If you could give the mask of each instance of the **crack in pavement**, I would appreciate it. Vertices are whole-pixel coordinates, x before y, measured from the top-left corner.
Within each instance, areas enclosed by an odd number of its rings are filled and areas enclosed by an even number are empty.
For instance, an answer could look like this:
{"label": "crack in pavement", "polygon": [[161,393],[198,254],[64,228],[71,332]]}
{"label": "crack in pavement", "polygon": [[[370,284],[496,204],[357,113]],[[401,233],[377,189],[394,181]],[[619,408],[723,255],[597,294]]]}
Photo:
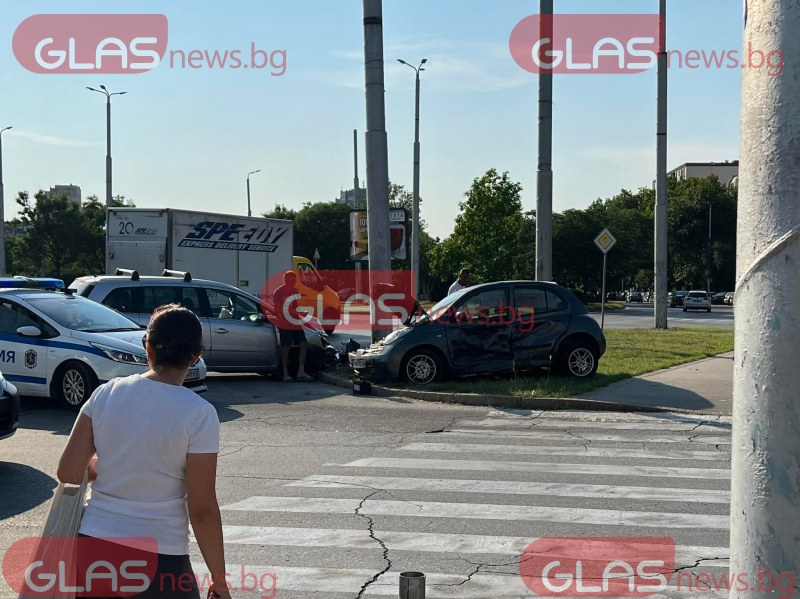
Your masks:
{"label": "crack in pavement", "polygon": [[447,429],[453,426],[457,420],[458,418],[459,417],[454,417],[449,424],[442,428],[437,430],[425,431],[424,432],[425,434],[429,434],[440,433],[448,432]]}
{"label": "crack in pavement", "polygon": [[375,536],[374,527],[374,521],[372,517],[366,514],[361,513],[365,503],[372,497],[383,491],[378,490],[368,495],[360,501],[354,512],[356,516],[366,518],[368,522],[368,531],[371,539],[375,540],[379,544],[382,549],[382,556],[386,563],[385,568],[376,574],[369,580],[364,583],[360,589],[356,599],[361,599],[369,586],[376,582],[384,573],[391,569],[392,563],[388,555],[389,551],[387,547],[383,541]]}
{"label": "crack in pavement", "polygon": [[568,429],[564,429],[564,432],[573,437],[583,442],[584,449],[588,452],[589,451],[588,446],[592,441],[584,438],[572,432]]}

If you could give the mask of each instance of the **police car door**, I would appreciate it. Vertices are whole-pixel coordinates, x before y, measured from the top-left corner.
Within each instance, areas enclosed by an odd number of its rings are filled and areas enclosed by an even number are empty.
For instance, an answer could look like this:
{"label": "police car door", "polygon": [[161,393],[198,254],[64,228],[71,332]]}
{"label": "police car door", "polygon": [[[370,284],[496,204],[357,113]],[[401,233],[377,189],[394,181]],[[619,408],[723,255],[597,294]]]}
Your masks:
{"label": "police car door", "polygon": [[[7,298],[1,298],[0,303],[0,368],[5,378],[15,385],[21,395],[36,395],[45,396],[49,395],[47,387],[47,349],[44,340],[52,329],[37,316],[25,308]],[[40,331],[40,336],[21,335],[19,331],[24,327],[34,327]],[[28,333],[35,332],[29,329]]]}

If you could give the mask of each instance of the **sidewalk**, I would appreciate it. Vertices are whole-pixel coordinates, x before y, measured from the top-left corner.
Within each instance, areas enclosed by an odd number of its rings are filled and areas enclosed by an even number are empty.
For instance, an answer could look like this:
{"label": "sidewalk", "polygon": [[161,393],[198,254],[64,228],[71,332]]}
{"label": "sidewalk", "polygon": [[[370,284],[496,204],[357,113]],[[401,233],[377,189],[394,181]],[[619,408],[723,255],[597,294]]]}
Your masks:
{"label": "sidewalk", "polygon": [[732,406],[733,376],[733,352],[628,379],[580,396],[585,399],[613,402],[624,405],[695,410],[730,415]]}

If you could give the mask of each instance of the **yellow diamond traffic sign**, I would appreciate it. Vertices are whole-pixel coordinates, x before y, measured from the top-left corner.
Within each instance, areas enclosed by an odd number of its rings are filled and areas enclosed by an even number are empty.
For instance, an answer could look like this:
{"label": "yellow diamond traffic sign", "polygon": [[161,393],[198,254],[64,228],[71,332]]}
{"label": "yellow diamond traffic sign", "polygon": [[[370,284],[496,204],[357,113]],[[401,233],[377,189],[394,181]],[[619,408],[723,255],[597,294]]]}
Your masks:
{"label": "yellow diamond traffic sign", "polygon": [[595,239],[594,242],[599,249],[605,254],[609,252],[611,248],[615,245],[617,241],[616,239],[606,227]]}

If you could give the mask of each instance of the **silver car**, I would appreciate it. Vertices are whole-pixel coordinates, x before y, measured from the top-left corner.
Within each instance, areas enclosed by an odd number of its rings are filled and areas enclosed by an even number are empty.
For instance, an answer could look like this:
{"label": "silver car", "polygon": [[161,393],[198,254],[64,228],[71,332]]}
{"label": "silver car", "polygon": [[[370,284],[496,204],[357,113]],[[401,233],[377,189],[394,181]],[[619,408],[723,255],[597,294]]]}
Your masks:
{"label": "silver car", "polygon": [[711,311],[711,301],[706,291],[689,291],[684,300],[683,307],[683,312],[687,312],[689,310],[704,310],[710,313]]}
{"label": "silver car", "polygon": [[[201,321],[203,331],[204,359],[209,371],[276,373],[281,370],[277,331],[267,318],[268,308],[259,298],[227,284],[207,280],[193,279],[189,273],[168,273],[163,276],[140,276],[136,271],[120,270],[117,275],[86,276],[76,279],[71,286],[76,293],[119,311],[141,325],[147,325],[155,308],[164,304],[177,303],[193,311]],[[304,329],[309,346],[325,351],[328,345],[324,331],[315,318]],[[309,351],[309,362],[313,363],[319,360],[314,351]]]}

